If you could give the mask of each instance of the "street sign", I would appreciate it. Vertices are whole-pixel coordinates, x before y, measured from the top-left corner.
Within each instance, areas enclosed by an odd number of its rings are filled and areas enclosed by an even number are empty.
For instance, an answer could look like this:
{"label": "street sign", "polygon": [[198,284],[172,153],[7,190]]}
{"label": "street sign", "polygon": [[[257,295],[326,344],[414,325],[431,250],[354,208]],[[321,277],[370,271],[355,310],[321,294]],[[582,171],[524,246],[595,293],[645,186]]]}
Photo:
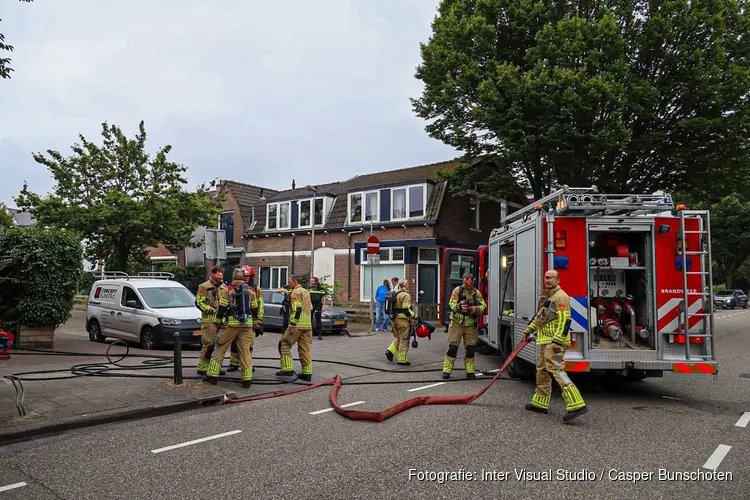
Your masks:
{"label": "street sign", "polygon": [[209,260],[226,260],[226,238],[224,230],[206,229],[205,233],[204,250],[205,258]]}
{"label": "street sign", "polygon": [[379,252],[380,244],[379,240],[376,236],[372,235],[367,238],[366,242],[367,246],[367,250],[369,254],[376,254]]}
{"label": "street sign", "polygon": [[380,263],[380,255],[378,254],[371,254],[367,256],[367,258],[368,264],[379,265]]}

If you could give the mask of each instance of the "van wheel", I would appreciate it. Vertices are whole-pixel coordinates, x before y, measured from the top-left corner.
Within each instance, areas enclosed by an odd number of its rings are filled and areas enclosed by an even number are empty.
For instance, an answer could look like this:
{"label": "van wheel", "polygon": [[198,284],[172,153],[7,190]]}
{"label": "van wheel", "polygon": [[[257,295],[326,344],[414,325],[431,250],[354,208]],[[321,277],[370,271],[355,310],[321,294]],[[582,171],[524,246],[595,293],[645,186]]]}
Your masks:
{"label": "van wheel", "polygon": [[141,332],[140,341],[141,348],[145,350],[153,350],[158,348],[158,346],[153,328],[149,326],[145,326]]}
{"label": "van wheel", "polygon": [[90,341],[95,342],[104,342],[105,338],[102,334],[100,326],[97,320],[91,320],[89,324],[89,337]]}

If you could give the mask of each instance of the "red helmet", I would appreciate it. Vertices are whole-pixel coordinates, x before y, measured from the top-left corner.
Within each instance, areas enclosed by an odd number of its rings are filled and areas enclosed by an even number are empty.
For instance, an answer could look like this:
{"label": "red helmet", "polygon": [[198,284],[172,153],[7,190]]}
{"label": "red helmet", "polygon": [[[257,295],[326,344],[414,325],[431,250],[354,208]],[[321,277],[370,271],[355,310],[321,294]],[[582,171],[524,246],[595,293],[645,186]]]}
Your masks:
{"label": "red helmet", "polygon": [[249,275],[251,279],[253,279],[255,275],[255,271],[254,270],[251,266],[247,265],[245,265],[244,268],[244,272],[247,277]]}
{"label": "red helmet", "polygon": [[429,336],[430,335],[430,331],[426,324],[422,323],[416,329],[416,335],[421,338],[424,338]]}

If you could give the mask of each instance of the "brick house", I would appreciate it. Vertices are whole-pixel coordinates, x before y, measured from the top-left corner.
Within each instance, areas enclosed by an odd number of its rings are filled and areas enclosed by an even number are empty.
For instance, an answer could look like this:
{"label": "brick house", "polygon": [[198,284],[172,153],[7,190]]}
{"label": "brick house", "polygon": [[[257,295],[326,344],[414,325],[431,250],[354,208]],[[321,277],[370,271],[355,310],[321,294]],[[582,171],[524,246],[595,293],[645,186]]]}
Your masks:
{"label": "brick house", "polygon": [[[454,196],[449,192],[448,183],[440,177],[439,172],[455,169],[460,163],[452,161],[356,176],[344,181],[315,186],[314,274],[330,284],[335,280],[342,284],[337,293],[339,300],[353,302],[370,302],[371,276],[375,289],[385,279],[396,277],[409,279],[411,291],[417,289],[425,292],[420,299],[421,304],[436,304],[441,296],[440,283],[443,249],[447,247],[474,248],[487,243],[491,230],[499,225],[501,216],[528,204],[528,199],[519,187],[517,196],[507,200],[479,201],[475,195]],[[257,224],[246,232],[246,262],[255,267],[262,288],[274,288],[286,283],[290,274],[309,275],[312,240],[311,209],[314,188],[306,187],[277,192],[256,208],[255,213]],[[380,263],[371,266],[367,261],[365,243],[371,229],[380,241]],[[482,167],[482,159],[472,163],[472,167]]]}
{"label": "brick house", "polygon": [[[222,210],[218,217],[217,228],[225,231],[225,241],[227,253],[227,258],[218,262],[229,270],[244,262],[245,243],[244,234],[253,227],[253,222],[257,205],[262,204],[263,198],[276,195],[279,191],[234,181],[225,180],[217,182],[216,195],[226,194],[225,199],[222,205]],[[149,249],[149,257],[154,271],[160,263],[177,264],[181,266],[206,266],[208,276],[210,268],[217,262],[204,260],[204,247],[182,249],[177,255],[172,254],[168,249],[161,245],[157,247]],[[193,234],[193,241],[204,241],[205,227],[198,227]],[[231,280],[231,273],[227,273],[225,280]]]}

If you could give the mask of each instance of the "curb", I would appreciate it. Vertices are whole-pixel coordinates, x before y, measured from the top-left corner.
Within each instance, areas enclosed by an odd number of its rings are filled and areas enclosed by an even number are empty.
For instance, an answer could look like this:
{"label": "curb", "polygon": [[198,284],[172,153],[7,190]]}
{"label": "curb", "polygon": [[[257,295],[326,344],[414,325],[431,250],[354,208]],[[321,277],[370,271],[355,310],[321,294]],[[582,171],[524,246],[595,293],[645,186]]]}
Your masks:
{"label": "curb", "polygon": [[353,332],[347,331],[347,335],[350,337],[365,337],[374,336],[381,332],[368,331],[358,332]]}
{"label": "curb", "polygon": [[64,433],[66,431],[107,424],[167,415],[178,413],[210,405],[221,404],[224,398],[237,398],[236,393],[229,391],[223,395],[198,398],[194,400],[130,410],[108,415],[79,419],[75,421],[53,424],[9,434],[0,434],[0,446],[28,441],[40,437],[47,437]]}

